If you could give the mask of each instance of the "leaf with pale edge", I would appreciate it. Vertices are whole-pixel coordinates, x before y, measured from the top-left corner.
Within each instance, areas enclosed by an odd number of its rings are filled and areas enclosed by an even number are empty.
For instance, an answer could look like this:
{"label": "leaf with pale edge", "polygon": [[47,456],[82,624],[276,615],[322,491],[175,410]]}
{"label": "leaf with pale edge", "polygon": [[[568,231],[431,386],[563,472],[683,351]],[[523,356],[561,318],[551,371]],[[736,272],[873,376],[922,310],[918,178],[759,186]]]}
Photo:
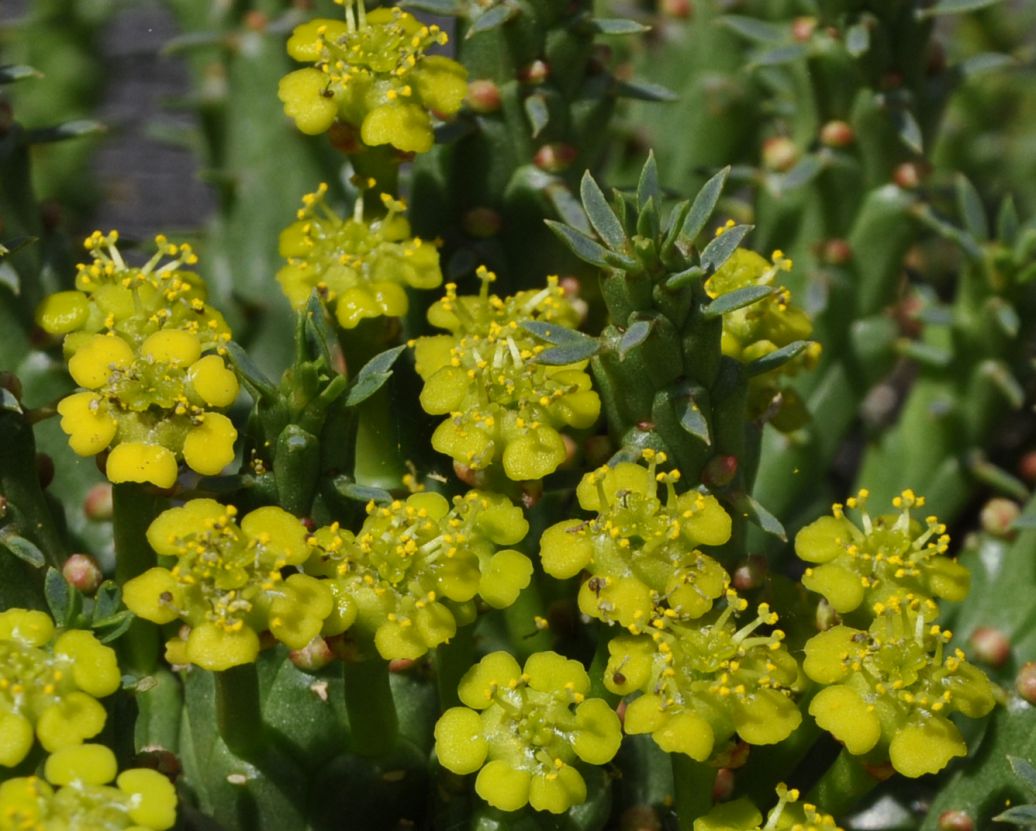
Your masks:
{"label": "leaf with pale edge", "polygon": [[592,265],[604,268],[611,267],[611,263],[605,258],[609,251],[589,237],[564,224],[551,220],[544,220],[547,225],[578,258]]}
{"label": "leaf with pale edge", "polygon": [[530,123],[532,137],[536,138],[548,124],[550,115],[548,106],[546,100],[542,94],[534,94],[527,97],[524,102],[524,108]]}
{"label": "leaf with pale edge", "polygon": [[628,327],[620,339],[617,350],[619,355],[620,361],[625,359],[631,350],[645,341],[650,334],[652,327],[652,323],[645,320],[638,320]]}
{"label": "leaf with pale edge", "polygon": [[9,64],[7,65],[0,65],[0,84],[5,84],[28,78],[38,78],[43,76],[43,73],[30,66]]}
{"label": "leaf with pale edge", "polygon": [[477,34],[499,28],[521,12],[517,6],[505,2],[491,8],[477,18],[464,37],[470,38]]}
{"label": "leaf with pale edge", "polygon": [[634,81],[616,81],[613,90],[615,97],[657,102],[674,102],[679,100],[679,95],[666,87],[658,84],[636,80]]}
{"label": "leaf with pale edge", "polygon": [[637,201],[638,209],[644,210],[649,200],[653,200],[656,205],[661,202],[661,192],[656,161],[653,151],[649,151],[648,158],[642,169],[638,183],[637,192]]}
{"label": "leaf with pale edge", "polygon": [[723,231],[720,235],[712,239],[702,251],[700,259],[701,266],[709,272],[714,272],[726,262],[740,244],[744,238],[754,227],[750,225],[737,225]]}
{"label": "leaf with pale edge", "polygon": [[591,29],[599,34],[612,35],[616,35],[637,34],[650,31],[650,27],[630,19],[618,18],[597,18],[589,21]]}
{"label": "leaf with pale edge", "polygon": [[393,374],[391,367],[406,348],[404,344],[387,350],[375,356],[362,367],[349,390],[344,404],[348,407],[356,406],[366,400],[381,388]]}
{"label": "leaf with pale edge", "polygon": [[787,534],[781,522],[750,495],[742,494],[733,500],[734,506],[738,511],[765,532],[785,542],[787,541]]}
{"label": "leaf with pale edge", "polygon": [[1036,768],[1026,760],[1015,756],[1007,756],[1008,760],[1014,773],[1023,783],[1026,790],[1031,797],[1036,797]]}
{"label": "leaf with pale edge", "polygon": [[975,240],[982,242],[989,240],[989,220],[980,196],[977,190],[968,178],[963,173],[957,173],[955,185],[958,206],[965,228]]}
{"label": "leaf with pale edge", "polygon": [[33,543],[27,539],[15,533],[9,528],[0,529],[0,545],[12,554],[35,568],[42,568],[45,564],[45,557],[41,550]]}
{"label": "leaf with pale edge", "polygon": [[747,376],[751,377],[775,370],[794,358],[807,348],[809,342],[804,340],[797,340],[747,364],[744,369]]}
{"label": "leaf with pale edge", "polygon": [[332,483],[337,493],[350,500],[360,502],[367,503],[372,501],[379,504],[384,504],[392,501],[392,496],[390,492],[382,488],[360,485],[345,476],[337,476]]}
{"label": "leaf with pale edge", "polygon": [[46,601],[56,625],[60,628],[70,625],[75,611],[74,591],[60,571],[52,567],[47,570],[45,581],[45,593]]}
{"label": "leaf with pale edge", "polygon": [[934,5],[918,10],[915,14],[920,18],[925,18],[948,14],[959,14],[984,8],[994,5],[1002,0],[939,0]]}
{"label": "leaf with pale edge", "polygon": [[702,309],[703,316],[708,319],[715,318],[727,313],[755,303],[775,292],[772,286],[749,285],[718,297]]}
{"label": "leaf with pale edge", "polygon": [[277,390],[274,384],[262,371],[247,352],[237,343],[232,341],[226,344],[226,355],[243,383],[252,389],[257,396],[266,399],[277,397]]}
{"label": "leaf with pale edge", "polygon": [[692,241],[698,236],[714,212],[731,168],[727,165],[707,181],[695,197],[691,209],[684,222],[680,233],[684,237]]}
{"label": "leaf with pale edge", "polygon": [[622,250],[628,245],[628,239],[620,221],[612,209],[603,193],[589,171],[585,171],[580,184],[580,193],[583,207],[592,226],[608,246],[614,250]]}
{"label": "leaf with pale edge", "polygon": [[711,435],[708,422],[693,396],[689,396],[686,405],[681,413],[679,422],[681,427],[688,433],[701,441],[707,446],[711,446]]}

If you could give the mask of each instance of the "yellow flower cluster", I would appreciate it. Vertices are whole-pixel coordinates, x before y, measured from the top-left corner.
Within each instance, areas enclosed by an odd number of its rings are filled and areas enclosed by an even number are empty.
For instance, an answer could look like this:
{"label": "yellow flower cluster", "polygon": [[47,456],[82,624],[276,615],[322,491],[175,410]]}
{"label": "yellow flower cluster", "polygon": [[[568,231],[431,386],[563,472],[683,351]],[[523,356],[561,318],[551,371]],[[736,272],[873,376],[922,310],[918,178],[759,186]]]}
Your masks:
{"label": "yellow flower cluster", "polygon": [[310,555],[306,529],[298,518],[275,506],[258,508],[236,521],[237,510],[210,499],[196,499],[158,515],[147,530],[147,540],[159,555],[177,558],[173,567],[155,567],[126,583],[122,592],[127,607],[140,617],[162,625],[180,619],[190,628],[168,641],[166,657],[172,664],[196,664],[206,669],[219,671],[254,661],[260,649],[259,633],[267,631],[292,649],[302,649],[318,635],[333,606],[332,594],[323,582],[298,572],[285,575],[292,566],[299,567]]}
{"label": "yellow flower cluster", "polygon": [[327,185],[322,183],[316,191],[303,197],[303,207],[298,211],[297,220],[280,234],[280,252],[288,263],[278,271],[277,279],[293,306],[303,308],[314,289],[334,308],[336,318],[343,328],[354,328],[362,319],[382,316],[401,317],[409,306],[405,286],[420,289],[437,288],[442,282],[438,252],[434,244],[411,236],[403,202],[381,194],[387,213],[381,218],[365,222],[362,215],[363,201],[358,197],[354,217],[342,218],[326,204]]}
{"label": "yellow flower cluster", "polygon": [[19,609],[0,612],[0,766],[13,767],[25,758],[37,738],[46,750],[52,752],[78,744],[98,734],[106,722],[106,710],[96,699],[112,694],[120,686],[121,676],[114,651],[100,643],[92,633],[84,630],[68,630],[58,633],[51,618],[43,612]]}
{"label": "yellow flower cluster", "polygon": [[821,812],[816,806],[809,803],[799,803],[799,792],[795,789],[788,789],[784,784],[777,785],[778,804],[768,812],[765,822],[762,813],[745,797],[714,806],[706,815],[695,820],[693,826],[694,831],[841,831],[832,816]]}
{"label": "yellow flower cluster", "polygon": [[360,531],[355,535],[334,524],[316,531],[310,540],[315,550],[305,568],[308,573],[325,577],[335,599],[335,609],[324,625],[323,635],[335,635],[347,630],[365,646],[372,644],[384,659],[415,658],[453,637],[458,625],[474,619],[476,595],[495,609],[510,606],[532,578],[532,564],[525,555],[508,547],[523,540],[529,528],[521,510],[504,497],[473,490],[450,501],[435,492],[422,492],[384,506],[368,505],[368,515]]}
{"label": "yellow flower cluster", "polygon": [[161,831],[174,827],[176,820],[176,795],[174,787],[162,774],[150,769],[132,769],[117,773],[117,761],[112,751],[101,745],[85,744],[61,748],[48,757],[44,766],[44,778],[32,776],[11,779],[0,785],[0,827],[6,831]]}
{"label": "yellow flower cluster", "polygon": [[586,361],[550,367],[535,360],[547,348],[520,324],[525,321],[541,321],[572,329],[579,318],[554,277],[544,289],[525,291],[504,299],[488,293],[495,275],[480,266],[481,292],[476,296],[457,296],[455,284],[448,284],[446,297],[430,307],[428,321],[452,334],[418,338],[415,342],[416,369],[425,382],[419,401],[428,414],[450,416],[433,432],[432,447],[471,469],[485,469],[500,459],[506,475],[513,480],[535,480],[554,472],[567,455],[559,429],[591,427],[599,415],[600,401],[585,370]]}
{"label": "yellow flower cluster", "polygon": [[[127,266],[116,246],[117,233],[102,236],[97,231],[84,243],[94,262],[79,267],[76,290],[53,295],[43,302],[36,317],[48,332],[65,335],[64,346],[70,373],[81,389],[63,399],[58,406],[62,428],[69,436],[71,448],[81,456],[95,455],[111,448],[106,464],[107,477],[114,482],[146,482],[170,488],[177,478],[181,458],[196,472],[216,475],[233,459],[236,431],[229,419],[218,411],[232,404],[239,390],[236,376],[217,352],[231,336],[221,316],[205,303],[204,287],[196,276],[182,271],[179,266],[197,261],[188,246],[175,246],[158,237],[158,252],[141,268]],[[176,258],[161,264],[166,255]]]}
{"label": "yellow flower cluster", "polygon": [[385,7],[366,13],[363,0],[347,0],[345,20],[317,19],[297,27],[287,43],[288,54],[298,61],[315,64],[284,76],[278,92],[287,113],[303,133],[318,134],[327,130],[336,119],[356,128],[367,146],[390,145],[404,152],[426,152],[433,145],[432,115],[447,119],[459,110],[467,91],[465,67],[448,57],[425,54],[429,47],[446,43],[447,35],[437,26],[426,26],[402,9]]}

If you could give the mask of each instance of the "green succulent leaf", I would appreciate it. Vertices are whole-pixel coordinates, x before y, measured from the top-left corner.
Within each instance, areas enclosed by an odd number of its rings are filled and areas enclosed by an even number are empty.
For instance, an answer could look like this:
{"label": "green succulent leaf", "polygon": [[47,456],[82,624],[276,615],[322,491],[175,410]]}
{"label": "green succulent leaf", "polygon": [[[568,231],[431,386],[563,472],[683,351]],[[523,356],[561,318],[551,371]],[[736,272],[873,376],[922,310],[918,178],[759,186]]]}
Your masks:
{"label": "green succulent leaf", "polygon": [[55,623],[59,627],[71,626],[81,606],[81,596],[67,581],[60,571],[52,567],[47,572],[44,583],[45,597]]}
{"label": "green succulent leaf", "polygon": [[354,501],[365,503],[372,501],[378,504],[386,504],[392,502],[392,493],[382,488],[360,485],[344,475],[340,475],[333,480],[332,484],[336,492],[345,498]]}
{"label": "green succulent leaf", "polygon": [[550,112],[545,98],[542,94],[536,93],[527,97],[524,102],[524,108],[532,129],[531,134],[533,138],[537,138],[549,122]]}
{"label": "green succulent leaf", "polygon": [[[585,262],[603,268],[613,267],[615,255],[586,235],[562,223],[551,220],[544,220],[547,225],[575,255]],[[629,263],[629,267],[636,267],[636,261],[628,257],[623,259]]]}
{"label": "green succulent leaf", "polygon": [[457,16],[463,14],[463,4],[458,0],[404,0],[400,5],[404,8],[408,8],[446,16]]}
{"label": "green succulent leaf", "polygon": [[724,264],[738,247],[744,238],[755,227],[750,225],[737,225],[730,228],[711,240],[702,251],[700,259],[701,267],[710,273],[714,272]]}
{"label": "green succulent leaf", "polygon": [[779,43],[787,39],[787,33],[785,29],[775,24],[752,17],[737,15],[722,15],[717,21],[737,34],[751,41],[762,43]]}
{"label": "green succulent leaf", "polygon": [[846,33],[846,49],[853,57],[858,58],[865,54],[870,48],[870,28],[865,22],[860,22],[850,26]]}
{"label": "green succulent leaf", "polygon": [[1036,805],[1021,805],[1011,807],[994,817],[994,821],[1008,823],[1021,826],[1030,827],[1036,826]]}
{"label": "green succulent leaf", "polygon": [[645,211],[649,201],[653,201],[656,206],[661,200],[662,195],[659,181],[657,165],[653,151],[650,151],[639,178],[637,189],[637,205],[639,210]]}
{"label": "green succulent leaf", "polygon": [[620,360],[624,360],[631,350],[645,341],[651,332],[652,326],[651,321],[639,320],[633,323],[624,333],[621,338],[618,347],[618,352]]}
{"label": "green succulent leaf", "polygon": [[5,65],[0,65],[0,84],[5,84],[29,78],[36,78],[43,77],[43,73],[30,66],[24,65],[9,64]]}
{"label": "green succulent leaf", "polygon": [[741,494],[733,500],[735,508],[766,533],[771,535],[782,541],[787,542],[787,535],[783,525],[778,519],[751,496],[746,494]]}
{"label": "green succulent leaf", "polygon": [[731,168],[728,166],[723,168],[707,181],[695,197],[690,210],[681,230],[681,235],[693,242],[705,227],[715,210]]}
{"label": "green succulent leaf", "polygon": [[940,0],[927,8],[917,10],[916,15],[920,18],[928,18],[940,15],[951,14],[959,14],[984,8],[994,5],[1001,0]]}
{"label": "green succulent leaf", "polygon": [[404,344],[384,351],[373,357],[358,373],[346,396],[345,403],[346,407],[353,407],[365,401],[384,385],[393,374],[391,367],[406,348]]}
{"label": "green succulent leaf", "polygon": [[892,119],[900,139],[907,148],[916,153],[920,154],[924,152],[922,131],[913,113],[905,109],[897,109],[892,112]]}
{"label": "green succulent leaf", "polygon": [[1024,784],[1030,795],[1036,797],[1036,768],[1031,763],[1024,759],[1016,756],[1009,756],[1007,758],[1015,774]]}
{"label": "green succulent leaf", "polygon": [[520,7],[505,2],[491,8],[478,17],[468,31],[465,37],[470,38],[480,33],[487,32],[502,26],[520,13]]}
{"label": "green succulent leaf", "polygon": [[619,219],[609,204],[599,186],[590,173],[586,171],[583,176],[580,185],[580,194],[583,206],[589,220],[594,229],[612,250],[624,250],[628,244],[628,239]]}
{"label": "green succulent leaf", "polygon": [[989,221],[979,193],[972,183],[963,173],[958,173],[955,184],[958,207],[966,229],[974,239],[983,242],[989,240]]}
{"label": "green succulent leaf", "polygon": [[256,396],[268,400],[276,398],[278,393],[276,386],[263,372],[247,352],[236,342],[232,341],[226,344],[227,356],[242,382],[249,387]]}
{"label": "green succulent leaf", "polygon": [[686,404],[680,416],[679,424],[684,430],[707,446],[711,446],[711,433],[707,419],[693,396],[689,396]]}
{"label": "green succulent leaf", "polygon": [[764,356],[746,365],[745,372],[748,377],[753,377],[779,368],[800,354],[808,345],[809,341],[799,340],[791,343]]}
{"label": "green succulent leaf", "polygon": [[638,34],[649,31],[651,27],[642,24],[634,20],[621,18],[596,18],[589,21],[591,30],[597,33],[607,35],[615,35]]}
{"label": "green succulent leaf", "polygon": [[640,80],[635,81],[616,81],[613,88],[613,93],[616,97],[655,102],[673,102],[679,100],[679,95],[663,85]]}
{"label": "green succulent leaf", "polygon": [[93,134],[107,132],[107,126],[98,121],[87,119],[80,119],[49,127],[36,129],[27,131],[26,137],[29,144],[36,145],[57,142]]}
{"label": "green succulent leaf", "polygon": [[772,286],[749,285],[718,297],[702,309],[703,316],[708,319],[719,317],[727,313],[750,305],[772,294],[774,290]]}
{"label": "green succulent leaf", "polygon": [[32,542],[19,535],[12,528],[6,527],[0,530],[0,545],[12,554],[35,568],[42,568],[46,561],[43,552]]}

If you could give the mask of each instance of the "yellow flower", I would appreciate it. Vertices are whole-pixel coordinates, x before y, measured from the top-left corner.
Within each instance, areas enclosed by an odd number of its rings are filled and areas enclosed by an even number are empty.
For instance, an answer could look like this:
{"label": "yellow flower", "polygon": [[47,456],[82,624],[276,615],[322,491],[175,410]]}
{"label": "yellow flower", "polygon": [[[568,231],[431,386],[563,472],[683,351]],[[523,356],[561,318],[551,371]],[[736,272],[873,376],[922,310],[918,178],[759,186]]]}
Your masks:
{"label": "yellow flower", "polygon": [[289,262],[276,274],[282,288],[295,308],[303,308],[314,288],[334,307],[336,318],[343,328],[353,328],[364,318],[405,315],[409,304],[404,287],[428,289],[437,287],[442,281],[438,252],[434,244],[411,236],[409,223],[403,215],[406,205],[383,194],[382,199],[388,212],[384,217],[366,222],[362,219],[362,197],[356,202],[356,216],[342,218],[326,204],[327,185],[321,184],[317,191],[304,197],[297,221],[283,231],[280,238],[280,253]]}
{"label": "yellow flower", "polygon": [[177,558],[171,568],[155,567],[126,583],[123,593],[126,606],[138,616],[163,625],[179,618],[191,628],[185,639],[173,638],[166,647],[173,663],[193,663],[210,670],[220,671],[255,660],[259,650],[259,633],[268,630],[291,649],[302,649],[318,634],[334,606],[331,592],[323,583],[300,573],[286,573],[292,567],[299,567],[311,554],[303,524],[278,506],[255,509],[236,523],[236,509],[209,499],[197,499],[159,514],[147,531],[148,541],[159,555]]}
{"label": "yellow flower", "polygon": [[326,131],[336,119],[356,127],[367,146],[388,144],[403,152],[426,152],[433,145],[432,116],[445,119],[457,113],[467,92],[466,71],[462,65],[446,57],[425,55],[429,46],[445,44],[447,36],[437,25],[427,26],[399,8],[379,8],[367,14],[362,0],[346,7],[346,20],[315,19],[297,27],[286,45],[289,54],[298,61],[313,63],[315,67],[296,70],[283,78],[278,91],[286,112],[307,135]]}
{"label": "yellow flower", "polygon": [[35,735],[48,752],[79,743],[98,734],[106,721],[105,708],[95,699],[112,694],[119,687],[121,676],[114,651],[100,643],[91,632],[76,630],[57,632],[50,617],[43,612],[12,609],[0,613],[0,765],[11,767],[22,761],[31,749]]}

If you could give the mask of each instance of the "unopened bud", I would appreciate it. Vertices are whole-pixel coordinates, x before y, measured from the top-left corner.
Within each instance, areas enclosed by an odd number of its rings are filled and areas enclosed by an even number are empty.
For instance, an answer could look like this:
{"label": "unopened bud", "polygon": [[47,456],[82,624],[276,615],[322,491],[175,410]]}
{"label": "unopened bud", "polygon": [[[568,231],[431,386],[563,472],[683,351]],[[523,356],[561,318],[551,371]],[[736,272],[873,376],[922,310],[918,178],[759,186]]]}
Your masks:
{"label": "unopened bud", "polygon": [[723,487],[731,483],[738,472],[738,461],[736,457],[731,455],[718,455],[711,458],[703,470],[702,479],[705,484],[710,487]]}
{"label": "unopened bud", "polygon": [[307,532],[311,533],[317,529],[317,525],[316,521],[311,517],[301,517],[299,521],[303,526]]}
{"label": "unopened bud", "polygon": [[357,153],[364,148],[357,129],[351,125],[344,122],[336,121],[330,126],[327,134],[331,145],[342,153],[349,154]]}
{"label": "unopened bud", "polygon": [[532,481],[526,481],[522,483],[522,487],[521,502],[524,508],[529,509],[535,507],[543,496],[544,488],[541,480],[534,480]]}
{"label": "unopened bud", "polygon": [[723,767],[717,770],[712,790],[712,798],[714,802],[721,802],[729,800],[733,794],[734,790],[735,775],[733,770],[727,767]]}
{"label": "unopened bud", "polygon": [[110,483],[104,482],[92,486],[84,498],[83,507],[84,514],[88,520],[98,522],[111,520],[113,515],[113,504],[112,487]]}
{"label": "unopened bud", "polygon": [[397,658],[389,661],[388,666],[389,672],[396,673],[400,673],[408,671],[413,668],[416,663],[415,659],[405,658]]}
{"label": "unopened bud", "polygon": [[569,464],[575,459],[579,449],[579,445],[572,437],[567,434],[561,434],[565,449],[565,460],[562,464]]}
{"label": "unopened bud", "polygon": [[94,594],[103,580],[103,574],[99,565],[93,557],[83,553],[74,553],[68,557],[62,568],[62,573],[67,582],[83,594],[88,595]]}
{"label": "unopened bud", "polygon": [[326,666],[334,660],[334,654],[324,639],[317,635],[302,649],[293,650],[289,651],[289,659],[298,669],[308,672],[315,672]]}
{"label": "unopened bud", "polygon": [[42,489],[46,489],[53,480],[55,472],[55,468],[53,460],[48,454],[42,453],[37,453],[35,459],[36,470],[39,483]]}
{"label": "unopened bud", "polygon": [[1015,681],[1015,688],[1019,695],[1026,701],[1031,704],[1036,704],[1036,662],[1030,662],[1024,664],[1019,671]]}
{"label": "unopened bud", "polygon": [[894,169],[892,177],[894,183],[905,190],[912,190],[918,188],[924,178],[925,170],[921,164],[914,162],[906,162],[899,165]]}
{"label": "unopened bud", "polygon": [[529,84],[536,85],[542,84],[548,80],[550,76],[550,68],[548,64],[542,60],[536,59],[519,72],[519,79],[524,82]]}
{"label": "unopened bud", "polygon": [[548,172],[560,172],[570,167],[578,155],[578,151],[571,145],[563,143],[551,143],[540,147],[533,157],[533,163],[539,168]]}
{"label": "unopened bud", "polygon": [[760,555],[751,555],[746,562],[742,564],[735,570],[732,580],[734,587],[741,591],[747,591],[759,587],[766,577],[768,570],[768,564],[766,558]]}
{"label": "unopened bud", "polygon": [[502,228],[503,220],[500,213],[488,207],[476,207],[466,212],[462,219],[462,227],[468,235],[477,238],[489,238],[498,234]]}
{"label": "unopened bud", "polygon": [[1036,484],[1036,451],[1031,451],[1022,455],[1018,465],[1018,471],[1023,480],[1030,484]]}
{"label": "unopened bud", "polygon": [[455,460],[453,464],[453,470],[458,479],[470,487],[475,488],[481,488],[485,486],[486,480],[486,471],[474,469]]}
{"label": "unopened bud", "polygon": [[269,22],[269,18],[264,12],[257,10],[250,10],[244,16],[244,23],[245,27],[253,31],[260,32],[264,32]]}
{"label": "unopened bud", "polygon": [[948,810],[939,815],[938,826],[939,831],[974,831],[974,822],[967,812],[960,810]]}
{"label": "unopened bud", "polygon": [[729,768],[733,770],[743,767],[748,761],[751,749],[749,744],[741,740],[736,740],[729,743],[721,750],[714,755],[710,761],[714,765]]}
{"label": "unopened bud", "polygon": [[855,133],[851,125],[845,121],[841,120],[832,120],[823,125],[820,132],[820,140],[822,144],[828,147],[841,148],[851,145],[855,140]]}
{"label": "unopened bud", "polygon": [[764,141],[762,149],[762,162],[767,169],[779,172],[784,172],[791,169],[799,159],[799,153],[795,144],[790,138],[783,136],[775,136]]}
{"label": "unopened bud", "polygon": [[619,817],[618,831],[662,831],[663,826],[661,818],[657,810],[649,805],[634,805],[625,810]]}
{"label": "unopened bud", "polygon": [[498,111],[501,106],[501,94],[499,88],[493,81],[486,79],[472,80],[468,85],[467,101],[469,108],[478,113],[490,113]]}
{"label": "unopened bud", "polygon": [[998,497],[989,500],[982,509],[980,513],[980,523],[983,530],[990,535],[1002,538],[1008,538],[1013,536],[1012,526],[1021,514],[1021,508],[1017,503],[1009,499]]}
{"label": "unopened bud", "polygon": [[810,40],[817,27],[817,19],[813,17],[798,17],[793,20],[792,25],[792,37],[798,42],[806,42]]}
{"label": "unopened bud", "polygon": [[969,639],[969,643],[973,656],[979,661],[995,668],[1003,666],[1009,658],[1011,653],[1010,641],[1004,633],[992,627],[979,627],[974,631]]}
{"label": "unopened bud", "polygon": [[848,241],[838,238],[825,241],[822,246],[821,253],[821,258],[824,263],[830,265],[844,265],[851,261],[853,254],[852,249]]}
{"label": "unopened bud", "polygon": [[694,14],[694,6],[691,0],[661,0],[660,9],[661,13],[665,16],[680,19],[688,19]]}

